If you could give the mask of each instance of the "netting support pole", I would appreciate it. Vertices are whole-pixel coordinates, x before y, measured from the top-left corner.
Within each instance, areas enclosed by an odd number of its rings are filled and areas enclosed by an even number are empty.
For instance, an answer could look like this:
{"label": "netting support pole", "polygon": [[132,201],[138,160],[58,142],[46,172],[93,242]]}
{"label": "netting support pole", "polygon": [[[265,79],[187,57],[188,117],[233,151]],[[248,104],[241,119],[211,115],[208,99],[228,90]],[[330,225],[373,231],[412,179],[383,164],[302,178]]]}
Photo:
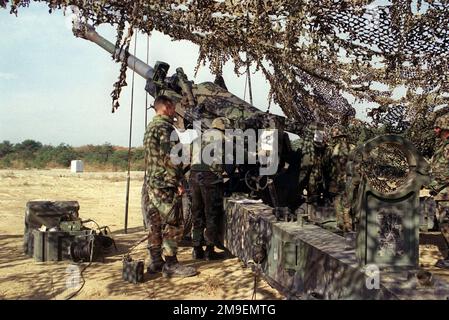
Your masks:
{"label": "netting support pole", "polygon": [[253,105],[252,87],[251,82],[251,78],[250,63],[251,62],[247,61],[247,74],[248,84],[249,94],[250,104]]}
{"label": "netting support pole", "polygon": [[[128,222],[129,204],[130,182],[131,155],[132,141],[133,114],[134,100],[134,91],[135,75],[135,71],[133,71],[132,80],[131,92],[130,115],[129,133],[128,156],[127,179],[126,189],[125,212],[125,224],[124,228],[125,234],[127,234],[128,228]],[[137,31],[135,37],[134,52],[134,56],[136,56],[137,44]]]}

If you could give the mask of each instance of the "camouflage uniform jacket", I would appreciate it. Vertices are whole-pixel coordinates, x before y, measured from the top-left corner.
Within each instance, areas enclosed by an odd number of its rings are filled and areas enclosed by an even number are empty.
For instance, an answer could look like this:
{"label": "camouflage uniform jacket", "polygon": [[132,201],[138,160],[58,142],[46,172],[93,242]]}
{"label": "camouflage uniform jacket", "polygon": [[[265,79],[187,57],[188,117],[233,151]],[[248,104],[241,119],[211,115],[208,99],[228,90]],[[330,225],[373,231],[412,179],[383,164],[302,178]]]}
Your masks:
{"label": "camouflage uniform jacket", "polygon": [[431,173],[431,181],[428,187],[439,195],[433,198],[436,200],[449,200],[449,139],[440,142],[435,153],[430,161]]}
{"label": "camouflage uniform jacket", "polygon": [[338,139],[330,147],[327,151],[327,159],[329,162],[330,169],[329,167],[329,191],[333,193],[340,193],[344,192],[346,188],[347,176],[347,165],[351,151],[354,149],[354,145],[350,144],[346,139]]}
{"label": "camouflage uniform jacket", "polygon": [[292,142],[292,149],[296,151],[296,150],[300,150],[302,155],[299,179],[299,182],[305,181],[313,166],[314,165],[315,153],[313,142],[313,135],[307,130],[304,137],[296,140]]}
{"label": "camouflage uniform jacket", "polygon": [[[163,188],[177,188],[180,184],[182,177],[182,162],[178,165],[173,164],[170,158],[170,153],[172,149],[179,141],[177,134],[173,126],[173,122],[170,117],[163,115],[156,115],[147,127],[144,138],[145,156],[147,161],[146,168],[147,181],[149,187],[158,189]],[[170,139],[171,135],[174,141]]]}
{"label": "camouflage uniform jacket", "polygon": [[[199,137],[192,142],[191,151],[192,156],[191,167],[191,171],[212,171],[219,177],[221,177],[224,171],[225,147],[225,140],[224,135],[221,131],[212,129],[213,130],[208,130],[203,133],[201,139],[201,146]],[[208,157],[208,160],[204,157]]]}

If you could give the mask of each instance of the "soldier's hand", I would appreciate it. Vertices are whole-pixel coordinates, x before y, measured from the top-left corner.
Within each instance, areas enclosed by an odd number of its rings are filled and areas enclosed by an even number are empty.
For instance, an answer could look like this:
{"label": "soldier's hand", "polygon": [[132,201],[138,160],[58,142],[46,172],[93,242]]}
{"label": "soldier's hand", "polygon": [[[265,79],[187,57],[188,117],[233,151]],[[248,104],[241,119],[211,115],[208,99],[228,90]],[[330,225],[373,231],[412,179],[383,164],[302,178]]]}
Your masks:
{"label": "soldier's hand", "polygon": [[185,188],[182,186],[178,186],[178,195],[183,195],[185,192]]}

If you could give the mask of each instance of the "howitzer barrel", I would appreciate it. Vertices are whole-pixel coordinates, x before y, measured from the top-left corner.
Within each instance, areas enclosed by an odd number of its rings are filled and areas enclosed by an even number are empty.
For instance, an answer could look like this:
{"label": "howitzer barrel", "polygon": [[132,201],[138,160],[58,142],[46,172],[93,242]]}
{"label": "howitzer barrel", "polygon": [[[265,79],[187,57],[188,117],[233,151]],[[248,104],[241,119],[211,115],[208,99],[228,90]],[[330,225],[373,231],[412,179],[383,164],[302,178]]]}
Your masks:
{"label": "howitzer barrel", "polygon": [[[159,94],[163,94],[167,95],[175,102],[177,115],[191,125],[192,121],[208,119],[212,120],[217,117],[224,116],[231,120],[242,120],[240,124],[243,129],[247,127],[243,120],[249,121],[266,118],[266,112],[262,111],[217,85],[210,82],[201,83],[196,85],[189,81],[181,68],[178,68],[175,75],[166,79],[166,74],[169,68],[168,64],[161,62],[157,63],[154,69],[133,55],[129,54],[127,61],[128,67],[147,80],[146,90],[151,96],[155,97]],[[74,35],[93,42],[108,52],[119,57],[120,62],[125,60],[125,50],[116,49],[114,44],[101,36],[95,31],[94,27],[80,21],[75,21],[73,29]],[[278,115],[270,114],[269,118],[271,122],[275,121],[277,123],[265,124],[264,128],[277,128],[282,122],[282,130],[288,131],[293,133],[300,134],[305,126],[304,122],[286,118]],[[186,102],[182,102],[182,97],[186,97]],[[205,127],[210,127],[211,122]]]}
{"label": "howitzer barrel", "polygon": [[[120,61],[124,61],[125,57],[125,50],[116,49],[115,45],[109,41],[98,34],[93,27],[87,24],[81,23],[75,23],[73,29],[75,36],[80,37],[93,42],[98,45],[111,54],[115,53],[119,57]],[[154,73],[154,69],[133,55],[129,54],[127,62],[128,67],[147,80],[152,78]]]}

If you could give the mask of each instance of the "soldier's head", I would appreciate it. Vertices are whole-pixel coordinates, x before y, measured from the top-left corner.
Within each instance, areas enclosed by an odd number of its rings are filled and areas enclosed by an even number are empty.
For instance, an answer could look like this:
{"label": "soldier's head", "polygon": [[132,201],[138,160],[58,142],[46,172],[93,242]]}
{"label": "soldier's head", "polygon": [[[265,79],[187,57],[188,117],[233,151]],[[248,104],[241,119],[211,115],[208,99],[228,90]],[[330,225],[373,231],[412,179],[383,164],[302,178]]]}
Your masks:
{"label": "soldier's head", "polygon": [[156,110],[156,114],[161,115],[165,115],[170,117],[174,117],[175,115],[175,111],[176,111],[174,102],[168,97],[164,95],[160,95],[155,99],[154,104],[154,109]]}
{"label": "soldier's head", "polygon": [[444,139],[448,139],[449,137],[449,113],[444,115],[437,118],[434,125],[434,131],[437,137],[443,138]]}
{"label": "soldier's head", "polygon": [[230,127],[230,120],[224,117],[218,117],[213,120],[211,126],[212,128],[217,129],[221,131],[225,131],[225,129]]}
{"label": "soldier's head", "polygon": [[338,125],[331,127],[331,136],[333,139],[342,138],[346,137],[347,135],[343,127],[339,125]]}

